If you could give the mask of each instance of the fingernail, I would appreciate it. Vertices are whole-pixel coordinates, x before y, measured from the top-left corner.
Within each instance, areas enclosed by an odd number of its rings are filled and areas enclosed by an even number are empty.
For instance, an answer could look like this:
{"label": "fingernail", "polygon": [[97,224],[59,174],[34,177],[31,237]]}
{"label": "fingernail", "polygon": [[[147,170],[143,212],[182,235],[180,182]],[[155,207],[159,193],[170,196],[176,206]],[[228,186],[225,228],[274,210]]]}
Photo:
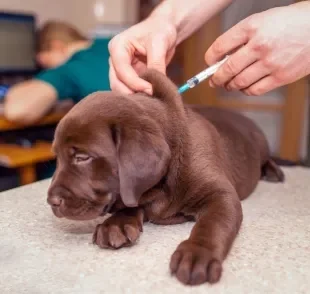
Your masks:
{"label": "fingernail", "polygon": [[212,81],[211,79],[209,82],[209,84],[211,88],[215,88],[215,86],[213,82]]}
{"label": "fingernail", "polygon": [[144,90],[145,93],[151,96],[152,96],[153,92],[152,94],[152,89],[150,88],[148,88]]}

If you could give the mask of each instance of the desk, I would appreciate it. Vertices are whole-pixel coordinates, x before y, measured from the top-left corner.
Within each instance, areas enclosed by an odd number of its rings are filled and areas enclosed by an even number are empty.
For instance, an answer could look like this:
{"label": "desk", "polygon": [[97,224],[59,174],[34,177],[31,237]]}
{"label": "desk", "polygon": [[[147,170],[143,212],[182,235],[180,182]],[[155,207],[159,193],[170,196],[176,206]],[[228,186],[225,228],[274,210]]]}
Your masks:
{"label": "desk", "polygon": [[[54,159],[55,157],[51,150],[51,143],[39,142],[30,148],[25,148],[17,145],[5,144],[0,144],[0,165],[10,168],[17,168],[19,172],[21,186],[22,185],[28,184],[36,181],[36,164]],[[72,101],[64,101],[64,102],[57,104],[51,112],[33,125],[37,126],[52,124],[57,124],[73,106]],[[23,129],[27,127],[10,122],[5,119],[3,115],[3,105],[0,105],[0,132],[5,131]]]}
{"label": "desk", "polygon": [[20,180],[20,184],[24,185],[32,183],[36,181],[36,164],[54,159],[55,157],[51,150],[51,143],[42,142],[38,142],[30,148],[26,148],[12,144],[0,144],[0,165],[5,167],[12,168],[17,168],[19,172]]}

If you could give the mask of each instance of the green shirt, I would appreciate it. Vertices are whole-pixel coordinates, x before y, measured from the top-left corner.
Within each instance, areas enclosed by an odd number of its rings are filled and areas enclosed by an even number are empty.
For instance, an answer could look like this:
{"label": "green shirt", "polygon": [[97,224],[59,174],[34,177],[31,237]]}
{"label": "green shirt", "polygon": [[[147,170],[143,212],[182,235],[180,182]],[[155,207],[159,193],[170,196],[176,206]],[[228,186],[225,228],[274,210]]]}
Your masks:
{"label": "green shirt", "polygon": [[58,67],[52,69],[48,69],[38,74],[35,78],[50,84],[56,89],[59,100],[67,99],[71,99],[75,102],[77,102],[93,92],[103,90],[110,90],[109,79],[109,64],[108,39],[98,39],[93,41],[91,46],[76,53],[65,63]]}

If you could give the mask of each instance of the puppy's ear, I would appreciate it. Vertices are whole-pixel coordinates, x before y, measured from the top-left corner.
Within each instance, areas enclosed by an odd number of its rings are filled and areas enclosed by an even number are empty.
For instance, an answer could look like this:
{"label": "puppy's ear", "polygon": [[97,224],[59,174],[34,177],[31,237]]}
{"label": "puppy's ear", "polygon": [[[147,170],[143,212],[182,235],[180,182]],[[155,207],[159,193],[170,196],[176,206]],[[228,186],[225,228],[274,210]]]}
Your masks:
{"label": "puppy's ear", "polygon": [[118,154],[118,167],[120,182],[120,192],[122,200],[126,206],[131,207],[137,206],[141,195],[156,185],[162,178],[166,174],[171,155],[169,147],[163,136],[159,130],[154,131],[146,130],[146,126],[143,130],[141,129],[132,128],[124,127],[126,128],[121,128],[116,131],[116,142]]}

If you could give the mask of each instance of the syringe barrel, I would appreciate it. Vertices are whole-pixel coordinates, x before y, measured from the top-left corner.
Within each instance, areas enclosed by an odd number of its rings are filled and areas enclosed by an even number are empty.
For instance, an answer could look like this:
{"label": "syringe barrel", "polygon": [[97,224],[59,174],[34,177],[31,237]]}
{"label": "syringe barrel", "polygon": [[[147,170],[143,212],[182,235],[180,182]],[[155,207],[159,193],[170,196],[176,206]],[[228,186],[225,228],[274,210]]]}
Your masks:
{"label": "syringe barrel", "polygon": [[227,55],[224,59],[218,62],[206,69],[196,75],[195,77],[198,79],[199,83],[204,80],[208,78],[214,74],[218,69],[228,58],[228,56]]}

